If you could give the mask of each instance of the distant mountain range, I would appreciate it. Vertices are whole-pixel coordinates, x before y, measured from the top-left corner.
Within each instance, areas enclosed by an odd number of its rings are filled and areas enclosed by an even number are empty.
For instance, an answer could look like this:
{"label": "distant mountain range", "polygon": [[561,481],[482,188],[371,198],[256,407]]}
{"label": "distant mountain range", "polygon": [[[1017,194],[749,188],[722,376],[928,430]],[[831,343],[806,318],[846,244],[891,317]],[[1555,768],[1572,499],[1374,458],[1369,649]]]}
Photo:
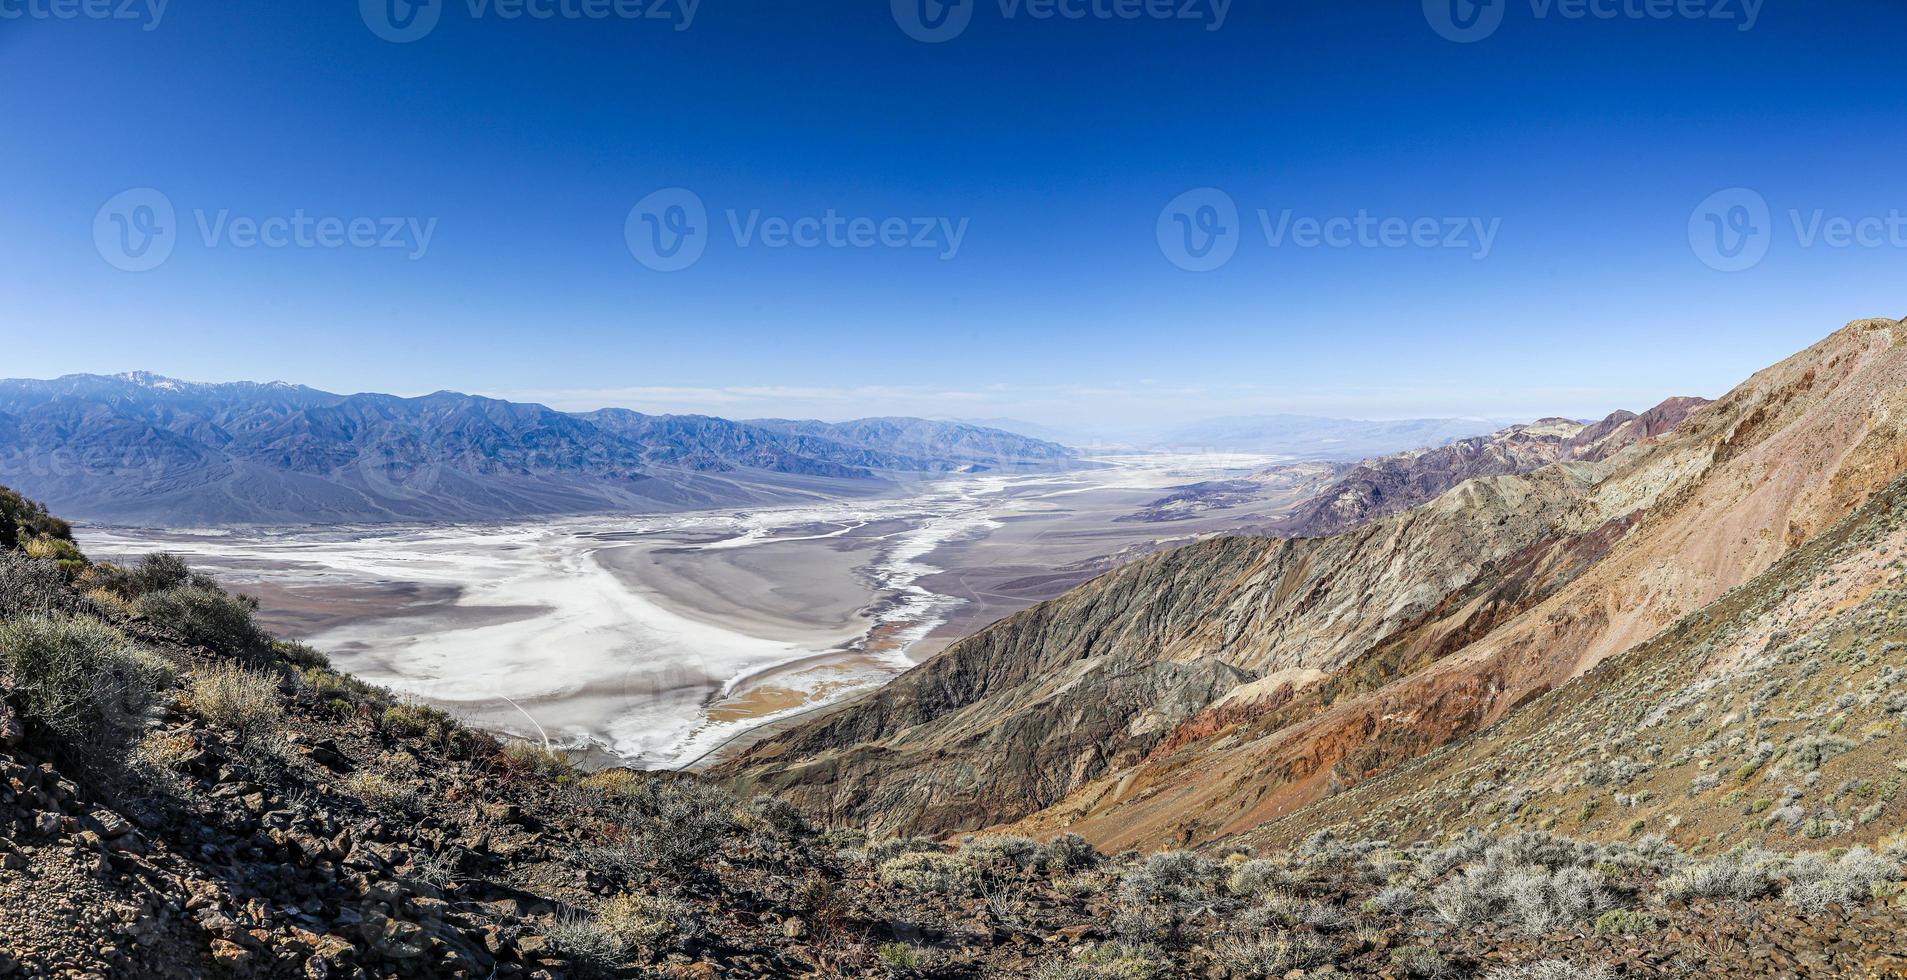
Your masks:
{"label": "distant mountain range", "polygon": [[900,478],[961,472],[1068,468],[1077,465],[1074,451],[1058,444],[964,423],[890,417],[839,423],[778,420],[738,421],[702,416],[653,416],[616,408],[572,415],[542,406],[448,392],[409,398],[383,394],[341,395],[283,382],[202,384],[138,372],[113,376],[72,375],[53,380],[0,380],[0,480],[81,520],[147,524],[368,522],[418,520],[477,520],[592,512],[673,510],[877,493]]}
{"label": "distant mountain range", "polygon": [[1436,447],[1455,440],[1488,434],[1509,425],[1510,421],[1475,418],[1408,419],[1381,421],[1329,418],[1289,414],[1216,418],[1171,428],[1153,440],[1158,447],[1184,451],[1256,452],[1312,459],[1355,460],[1422,447]]}

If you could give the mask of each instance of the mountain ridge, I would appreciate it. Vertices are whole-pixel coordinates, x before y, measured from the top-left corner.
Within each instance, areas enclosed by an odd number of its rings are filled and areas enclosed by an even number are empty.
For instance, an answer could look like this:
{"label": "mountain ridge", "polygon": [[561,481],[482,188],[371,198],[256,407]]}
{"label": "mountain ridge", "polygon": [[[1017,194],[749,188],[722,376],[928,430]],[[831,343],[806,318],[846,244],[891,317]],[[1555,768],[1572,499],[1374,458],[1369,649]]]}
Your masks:
{"label": "mountain ridge", "polygon": [[821,496],[886,493],[895,480],[960,472],[1067,468],[1077,465],[1076,453],[1056,444],[972,426],[913,419],[864,420],[856,423],[740,422],[704,416],[654,416],[621,409],[576,413],[449,391],[409,397],[372,393],[341,395],[283,382],[195,383],[143,372],[118,375],[70,375],[55,380],[0,380],[0,478],[78,518],[110,522],[197,523],[283,523],[493,519],[595,512],[668,510],[802,501]]}
{"label": "mountain ridge", "polygon": [[[1907,465],[1896,417],[1907,379],[1899,322],[1857,321],[1664,431],[1651,419],[1634,443],[1604,458],[1566,459],[1527,473],[1472,479],[1417,507],[1330,537],[1283,540],[1222,539],[1135,563],[963,641],[857,704],[755,746],[719,771],[738,785],[777,793],[819,813],[896,832],[949,832],[994,824],[1041,832],[1064,827],[1110,847],[1196,842],[1249,829],[1485,725],[1525,699],[1632,645],[1819,532]],[[1170,686],[1122,728],[1115,694],[1141,677]],[[1102,712],[1108,719],[1056,757],[1026,751]],[[1199,708],[1220,667],[1247,678]],[[1039,677],[1002,672],[1001,663],[1046,664]]]}

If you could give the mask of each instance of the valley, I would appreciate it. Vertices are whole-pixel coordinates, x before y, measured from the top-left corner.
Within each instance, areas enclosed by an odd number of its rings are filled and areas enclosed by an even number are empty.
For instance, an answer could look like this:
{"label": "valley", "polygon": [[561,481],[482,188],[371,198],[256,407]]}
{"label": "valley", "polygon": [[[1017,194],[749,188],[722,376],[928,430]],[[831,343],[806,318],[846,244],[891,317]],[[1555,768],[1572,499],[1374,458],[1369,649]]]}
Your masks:
{"label": "valley", "polygon": [[154,549],[178,553],[261,600],[261,622],[326,649],[344,670],[440,707],[478,727],[592,752],[597,762],[673,768],[706,760],[757,727],[790,719],[879,685],[955,639],[1100,574],[1127,558],[1204,534],[1277,519],[1303,498],[1277,495],[1165,528],[1122,520],[1166,488],[1263,467],[1266,457],[1149,455],[1099,458],[1096,465],[1062,473],[957,475],[919,482],[894,496],[742,510],[569,518],[525,522],[186,531],[82,527],[78,536],[90,554],[127,561]]}

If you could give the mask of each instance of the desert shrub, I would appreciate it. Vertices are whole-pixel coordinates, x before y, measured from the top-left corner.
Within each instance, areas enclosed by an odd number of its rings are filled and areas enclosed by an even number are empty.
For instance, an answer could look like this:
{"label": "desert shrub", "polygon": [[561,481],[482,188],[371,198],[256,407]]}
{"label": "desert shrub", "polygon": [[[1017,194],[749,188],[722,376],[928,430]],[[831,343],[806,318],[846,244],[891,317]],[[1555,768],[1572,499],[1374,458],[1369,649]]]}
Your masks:
{"label": "desert shrub", "polygon": [[1604,913],[1596,920],[1593,931],[1595,936],[1622,936],[1645,935],[1656,932],[1659,928],[1659,924],[1653,916],[1644,913],[1623,909],[1615,909]]}
{"label": "desert shrub", "polygon": [[404,880],[437,889],[443,889],[456,879],[457,853],[451,850],[442,850],[434,853],[413,852],[403,875]]}
{"label": "desert shrub", "polygon": [[1254,899],[1267,894],[1292,883],[1292,878],[1284,869],[1271,860],[1249,860],[1234,868],[1227,880],[1226,887],[1230,893],[1241,898]]}
{"label": "desert shrub", "polygon": [[24,542],[35,537],[43,537],[71,541],[71,528],[68,523],[48,513],[44,506],[4,487],[0,487],[0,551],[21,547]]}
{"label": "desert shrub", "polygon": [[1488,869],[1473,867],[1432,890],[1430,901],[1431,906],[1446,923],[1459,928],[1473,927],[1491,919],[1497,911],[1500,899],[1496,887],[1498,874]]}
{"label": "desert shrub", "polygon": [[25,616],[0,623],[0,674],[11,676],[16,698],[28,721],[54,737],[59,750],[79,761],[102,762],[120,757],[141,727],[159,686],[170,681],[162,661],[137,649],[123,634],[91,616]]}
{"label": "desert shrub", "polygon": [[1431,948],[1420,946],[1407,946],[1392,950],[1391,961],[1405,976],[1418,980],[1453,980],[1463,975],[1461,970],[1447,958]]}
{"label": "desert shrub", "polygon": [[73,594],[67,587],[65,573],[56,562],[32,557],[17,551],[0,552],[0,620],[26,615],[49,615],[56,612],[72,612],[77,610]]}
{"label": "desert shrub", "polygon": [[183,766],[185,761],[198,751],[198,747],[191,738],[184,735],[158,731],[152,731],[143,736],[134,747],[133,754],[136,761],[152,768],[167,771],[179,771]]}
{"label": "desert shrub", "polygon": [[1104,858],[1083,836],[1071,832],[1058,835],[1044,848],[1042,859],[1045,870],[1052,875],[1061,875],[1090,869],[1098,866]]}
{"label": "desert shrub", "polygon": [[61,571],[64,577],[73,577],[81,573],[87,565],[85,556],[71,540],[42,535],[33,537],[24,543],[24,552],[29,558],[51,562]]}
{"label": "desert shrub", "polygon": [[201,584],[192,584],[141,594],[132,604],[133,614],[171,629],[187,642],[235,656],[255,655],[270,649],[271,639],[254,623],[255,599],[231,596],[216,588]]}
{"label": "desert shrub", "polygon": [[569,916],[559,920],[546,932],[546,937],[568,960],[572,974],[591,980],[612,977],[618,972],[628,953],[624,942],[603,928],[596,920],[580,916]]}
{"label": "desert shrub", "polygon": [[418,792],[412,787],[383,775],[369,770],[362,770],[349,776],[344,783],[347,792],[356,797],[369,809],[375,812],[397,816],[411,814],[419,808]]}
{"label": "desert shrub", "polygon": [[1524,965],[1499,969],[1489,974],[1486,980],[1613,980],[1613,975],[1607,966],[1599,964],[1578,964],[1558,959],[1552,959]]}
{"label": "desert shrub", "polygon": [[189,699],[193,710],[210,725],[230,730],[243,743],[276,733],[282,725],[284,715],[278,694],[278,681],[273,675],[247,670],[234,663],[225,662],[199,672],[190,680]]}
{"label": "desert shrub", "polygon": [[956,851],[958,857],[973,864],[998,869],[1029,870],[1039,865],[1042,856],[1040,846],[1033,840],[1023,837],[1004,835],[979,835],[964,838]]}
{"label": "desert shrub", "polygon": [[570,775],[574,767],[567,754],[561,750],[525,740],[513,740],[503,744],[491,761],[492,766],[504,779],[553,778]]}
{"label": "desert shrub", "polygon": [[129,597],[134,598],[140,595],[186,586],[194,583],[194,574],[187,563],[177,555],[165,552],[156,552],[144,556],[136,568],[129,573],[125,585]]}
{"label": "desert shrub", "polygon": [[1169,851],[1151,855],[1140,869],[1125,876],[1134,886],[1152,894],[1167,896],[1179,900],[1195,900],[1205,897],[1215,886],[1223,870],[1220,865],[1201,855],[1188,851]]}
{"label": "desert shrub", "polygon": [[1093,969],[1095,976],[1107,980],[1142,980],[1165,974],[1168,963],[1161,949],[1149,945],[1118,942],[1108,942],[1089,947],[1080,957],[1081,962]]}
{"label": "desert shrub", "polygon": [[1381,889],[1371,900],[1372,905],[1377,911],[1396,916],[1407,916],[1419,907],[1419,900],[1415,891],[1407,886],[1394,886]]}
{"label": "desert shrub", "polygon": [[1785,871],[1790,882],[1782,897],[1801,913],[1812,914],[1825,911],[1828,905],[1865,901],[1872,896],[1875,886],[1900,880],[1902,867],[1896,862],[1876,854],[1864,847],[1854,847],[1835,860],[1820,854],[1803,854],[1790,861]]}
{"label": "desert shrub", "polygon": [[1662,894],[1671,900],[1695,897],[1728,898],[1747,900],[1767,894],[1774,886],[1766,867],[1770,856],[1758,851],[1751,851],[1743,854],[1724,856],[1679,870],[1663,880],[1660,886]]}
{"label": "desert shrub", "polygon": [[921,969],[928,959],[927,954],[920,947],[905,943],[891,942],[882,944],[877,950],[877,954],[884,964],[894,971],[907,972]]}
{"label": "desert shrub", "polygon": [[655,868],[680,875],[698,874],[706,861],[726,845],[738,831],[735,798],[719,787],[698,778],[628,773],[609,779],[589,777],[567,789],[566,799],[612,825],[611,843],[582,852],[583,863],[612,874],[639,875]]}
{"label": "desert shrub", "polygon": [[1612,903],[1598,876],[1579,868],[1563,868],[1550,873],[1536,867],[1511,874],[1502,887],[1513,913],[1526,934],[1541,935],[1566,925],[1592,918]]}
{"label": "desert shrub", "polygon": [[898,857],[903,854],[931,851],[937,854],[940,850],[940,842],[930,837],[891,837],[886,840],[877,841],[867,846],[867,859],[869,864],[885,864],[889,858]]}
{"label": "desert shrub", "polygon": [[303,643],[292,641],[275,641],[272,645],[273,651],[282,659],[294,666],[303,669],[328,669],[332,666],[328,655]]}
{"label": "desert shrub", "polygon": [[1336,950],[1325,941],[1306,933],[1285,933],[1226,939],[1219,943],[1214,951],[1215,958],[1230,970],[1233,977],[1258,979],[1283,977],[1292,970],[1303,970],[1329,961]]}
{"label": "desert shrub", "polygon": [[760,837],[790,839],[811,834],[814,830],[797,807],[779,798],[767,796],[754,796],[736,810],[737,823],[743,830]]}
{"label": "desert shrub", "polygon": [[1796,740],[1788,749],[1782,763],[1783,767],[1794,773],[1806,773],[1816,771],[1825,761],[1855,748],[1855,743],[1847,739],[1831,736],[1809,736]]}
{"label": "desert shrub", "polygon": [[910,852],[890,859],[880,865],[878,875],[883,883],[900,889],[926,894],[965,896],[972,894],[978,887],[979,877],[973,866],[953,855],[927,852]]}
{"label": "desert shrub", "polygon": [[1538,865],[1504,868],[1474,865],[1433,891],[1430,905],[1447,923],[1460,928],[1473,927],[1507,913],[1527,935],[1541,935],[1570,923],[1586,920],[1607,908],[1612,902],[1597,876],[1578,867],[1564,867],[1552,871]]}
{"label": "desert shrub", "polygon": [[692,906],[673,899],[628,893],[610,899],[598,913],[597,924],[602,930],[619,941],[624,949],[639,947],[658,951],[685,945],[701,934],[702,928]]}
{"label": "desert shrub", "polygon": [[396,738],[420,738],[439,734],[447,728],[448,718],[441,712],[422,704],[412,703],[398,703],[384,709],[378,716],[378,729]]}

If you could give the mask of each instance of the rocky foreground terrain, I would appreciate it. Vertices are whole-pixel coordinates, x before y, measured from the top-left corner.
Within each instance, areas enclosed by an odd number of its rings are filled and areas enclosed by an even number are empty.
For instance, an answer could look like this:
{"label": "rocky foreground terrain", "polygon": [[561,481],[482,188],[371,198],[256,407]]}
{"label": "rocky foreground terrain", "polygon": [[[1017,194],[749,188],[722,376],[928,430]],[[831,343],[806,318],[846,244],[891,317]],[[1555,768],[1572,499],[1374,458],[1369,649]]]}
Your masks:
{"label": "rocky foreground terrain", "polygon": [[[1907,865],[1898,827],[1890,686],[1907,672],[1883,662],[1896,641],[1848,634],[1877,618],[1907,637],[1891,590],[1877,608],[1791,620],[1788,644],[1767,654],[1790,697],[1751,688],[1678,691],[1629,739],[1578,742],[1494,764],[1456,753],[1469,783],[1431,780],[1432,810],[1408,801],[1284,842],[1106,856],[1075,834],[1042,842],[1001,834],[873,839],[860,830],[817,827],[784,802],[737,798],[696,777],[575,771],[559,753],[495,740],[329,670],[319,652],[258,633],[247,605],[163,554],[126,569],[87,563],[52,517],[0,493],[0,976],[43,977],[1032,977],[1047,978],[1489,977],[1493,980],[1714,976],[1879,976],[1907,971]],[[1831,545],[1813,549],[1788,570],[1840,576],[1852,543],[1885,539],[1889,561],[1907,542],[1907,487],[1896,487]],[[1779,807],[1678,848],[1672,811],[1685,794],[1744,799],[1787,779]],[[1712,728],[1701,750],[1667,749],[1697,738],[1687,712]],[[1829,784],[1847,819],[1823,816]],[[1350,837],[1355,822],[1396,837]],[[1734,737],[1748,727],[1778,749]],[[1711,773],[1755,792],[1706,784]],[[1743,616],[1770,605],[1743,597]]]}
{"label": "rocky foreground terrain", "polygon": [[0,977],[687,977],[1390,978],[1907,977],[1907,583],[1907,440],[1897,426],[1907,389],[1907,324],[1863,320],[1669,429],[1613,454],[1465,483],[1424,506],[1325,539],[1213,541],[1144,559],[951,648],[881,693],[760,746],[716,778],[577,769],[559,751],[496,739],[332,670],[321,652],[262,633],[250,603],[163,553],[124,568],[89,561],[45,508],[0,492]]}

